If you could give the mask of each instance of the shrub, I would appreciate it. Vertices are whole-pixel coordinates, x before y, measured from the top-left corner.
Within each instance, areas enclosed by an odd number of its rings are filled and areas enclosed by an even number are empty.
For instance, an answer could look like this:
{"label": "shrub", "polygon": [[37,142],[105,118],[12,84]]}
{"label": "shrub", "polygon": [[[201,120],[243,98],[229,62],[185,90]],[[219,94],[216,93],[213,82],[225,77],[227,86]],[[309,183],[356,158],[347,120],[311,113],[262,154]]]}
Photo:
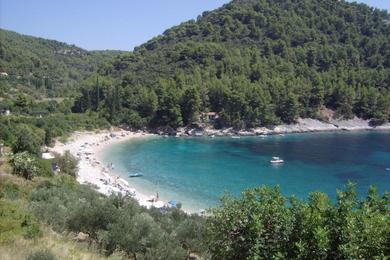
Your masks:
{"label": "shrub", "polygon": [[101,199],[98,195],[89,200],[83,200],[76,203],[71,207],[73,208],[69,214],[67,221],[67,225],[69,229],[76,232],[81,232],[88,233],[91,237],[96,238],[96,232],[99,230],[103,230],[107,229],[108,224],[114,222],[117,214],[117,210],[111,202],[105,199]]}
{"label": "shrub", "polygon": [[11,145],[14,140],[14,136],[12,132],[9,127],[5,124],[1,122],[0,123],[0,141],[1,139],[0,143],[4,142],[6,145]]}
{"label": "shrub", "polygon": [[78,159],[73,156],[69,151],[64,151],[66,152],[62,155],[56,155],[54,161],[59,167],[61,173],[69,175],[73,177],[75,177],[77,176],[78,166]]}
{"label": "shrub", "polygon": [[131,112],[127,117],[125,121],[126,124],[136,129],[140,129],[145,126],[146,126],[146,120],[139,115],[139,114],[135,112]]}
{"label": "shrub", "polygon": [[178,224],[177,228],[174,230],[173,234],[175,234],[175,239],[181,242],[182,246],[186,249],[190,249],[197,252],[207,252],[207,246],[205,242],[206,240],[206,224],[204,218],[197,216],[192,217],[186,217],[185,220]]}
{"label": "shrub", "polygon": [[20,193],[18,185],[15,184],[10,182],[6,182],[8,183],[1,184],[0,197],[1,199],[2,197],[13,200],[18,198]]}
{"label": "shrub", "polygon": [[51,165],[51,161],[49,160],[39,158],[35,158],[36,165],[38,169],[37,171],[37,175],[40,176],[49,177],[53,175],[52,167]]}
{"label": "shrub", "polygon": [[14,154],[10,162],[13,169],[13,173],[17,175],[21,176],[29,180],[33,179],[33,177],[38,175],[39,169],[37,165],[37,161],[35,157],[31,155],[27,152],[22,152],[20,153]]}
{"label": "shrub", "polygon": [[37,219],[28,212],[23,209],[19,201],[15,201],[1,200],[0,205],[0,245],[5,242],[9,242],[14,240],[16,238],[22,236],[28,239],[34,238],[40,235],[41,233]]}
{"label": "shrub", "polygon": [[277,188],[257,188],[248,190],[242,193],[242,197],[238,199],[226,196],[222,201],[222,205],[212,210],[213,215],[208,218],[208,239],[209,247],[214,259],[346,259],[384,259],[388,254],[388,250],[390,229],[388,224],[389,204],[389,198],[388,193],[381,198],[372,187],[365,200],[358,200],[353,185],[349,184],[346,190],[337,192],[337,203],[333,205],[326,194],[318,192],[312,193],[307,201],[301,201],[293,198],[289,199],[282,196]]}
{"label": "shrub", "polygon": [[16,135],[16,139],[12,145],[12,149],[14,153],[27,152],[31,153],[32,154],[39,155],[40,153],[40,146],[41,144],[40,139],[41,139],[30,127],[26,126],[21,126],[17,131]]}
{"label": "shrub", "polygon": [[53,141],[53,133],[51,129],[50,128],[46,128],[45,131],[45,139],[44,141],[47,146],[51,146]]}
{"label": "shrub", "polygon": [[30,214],[26,214],[28,215],[25,215],[21,225],[23,229],[23,236],[26,238],[31,239],[39,236],[41,233],[39,226],[37,222],[34,217],[33,218]]}
{"label": "shrub", "polygon": [[39,250],[32,253],[27,257],[27,260],[55,260],[56,258],[52,252],[46,249],[44,250]]}

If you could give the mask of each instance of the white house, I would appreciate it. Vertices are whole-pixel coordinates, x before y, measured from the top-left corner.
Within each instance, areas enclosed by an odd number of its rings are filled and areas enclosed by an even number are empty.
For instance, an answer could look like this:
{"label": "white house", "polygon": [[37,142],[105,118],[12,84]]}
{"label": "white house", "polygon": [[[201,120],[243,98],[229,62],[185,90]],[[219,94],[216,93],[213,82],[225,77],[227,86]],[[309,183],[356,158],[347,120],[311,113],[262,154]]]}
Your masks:
{"label": "white house", "polygon": [[47,152],[48,153],[42,153],[42,159],[48,159],[46,160],[50,159],[54,159],[55,158],[52,154]]}
{"label": "white house", "polygon": [[201,113],[201,120],[204,122],[212,122],[219,118],[219,117],[218,113],[214,112],[208,112],[206,113]]}

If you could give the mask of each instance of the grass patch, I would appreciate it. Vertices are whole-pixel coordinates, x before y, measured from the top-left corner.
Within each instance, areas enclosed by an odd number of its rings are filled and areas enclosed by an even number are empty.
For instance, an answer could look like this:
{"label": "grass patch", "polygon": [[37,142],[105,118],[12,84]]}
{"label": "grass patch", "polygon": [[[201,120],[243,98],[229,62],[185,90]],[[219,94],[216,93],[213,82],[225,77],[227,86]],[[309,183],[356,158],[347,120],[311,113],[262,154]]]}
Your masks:
{"label": "grass patch", "polygon": [[42,259],[40,258],[31,258],[32,256],[49,255],[41,252],[48,252],[56,258],[53,259],[70,259],[91,260],[110,259],[115,260],[124,259],[122,255],[118,254],[107,257],[100,255],[93,244],[83,243],[77,242],[73,240],[74,234],[60,234],[55,232],[48,228],[43,228],[41,237],[33,239],[27,239],[20,236],[11,243],[4,244],[0,244],[0,255],[1,260],[28,259]]}
{"label": "grass patch", "polygon": [[[75,182],[70,177],[64,176],[61,178],[51,178],[37,177],[30,181],[11,174],[1,174],[0,179],[0,260],[23,259],[108,259],[99,254],[94,243],[86,242],[78,242],[73,240],[75,233],[68,233],[60,234],[55,232],[50,228],[40,223],[31,210],[29,203],[30,192],[35,189],[41,187],[46,187],[47,185],[62,186],[66,187],[70,190],[74,189]],[[123,259],[121,255],[115,253],[110,259]],[[54,258],[50,258],[53,254]],[[41,258],[44,256],[48,258]]]}
{"label": "grass patch", "polygon": [[18,201],[10,201],[2,199],[0,202],[0,244],[9,243],[20,237],[28,239],[37,238],[40,234],[40,230],[38,222],[34,216],[24,209],[25,208],[22,202]]}
{"label": "grass patch", "polygon": [[0,199],[7,199],[11,200],[20,199],[24,199],[28,198],[30,193],[33,189],[47,185],[48,178],[41,177],[37,177],[29,181],[25,179],[12,174],[0,174]]}

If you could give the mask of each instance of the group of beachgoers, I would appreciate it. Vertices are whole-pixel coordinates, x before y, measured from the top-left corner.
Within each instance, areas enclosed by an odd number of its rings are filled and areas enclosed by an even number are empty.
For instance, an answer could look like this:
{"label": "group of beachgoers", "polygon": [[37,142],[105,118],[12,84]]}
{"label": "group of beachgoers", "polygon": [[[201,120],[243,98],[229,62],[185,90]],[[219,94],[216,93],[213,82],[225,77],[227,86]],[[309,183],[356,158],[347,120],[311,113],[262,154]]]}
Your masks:
{"label": "group of beachgoers", "polygon": [[169,205],[161,201],[158,192],[155,196],[149,197],[138,192],[133,188],[131,188],[128,182],[118,176],[116,176],[111,172],[115,169],[115,165],[111,161],[106,165],[102,164],[98,157],[98,152],[106,145],[125,140],[132,137],[146,135],[143,133],[135,133],[122,130],[123,131],[113,133],[99,134],[92,136],[85,137],[85,134],[77,134],[75,140],[63,145],[62,150],[66,150],[67,148],[80,160],[79,167],[79,175],[78,180],[82,183],[89,184],[95,187],[98,191],[108,195],[112,193],[119,193],[130,196],[137,200],[142,205],[148,207],[153,206],[159,208],[169,207]]}

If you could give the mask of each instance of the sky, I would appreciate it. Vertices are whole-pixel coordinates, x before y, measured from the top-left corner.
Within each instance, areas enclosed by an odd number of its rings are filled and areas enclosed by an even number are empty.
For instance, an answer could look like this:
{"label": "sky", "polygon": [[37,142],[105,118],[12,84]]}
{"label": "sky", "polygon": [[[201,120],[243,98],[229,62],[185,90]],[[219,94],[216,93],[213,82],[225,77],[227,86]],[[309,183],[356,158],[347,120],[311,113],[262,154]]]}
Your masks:
{"label": "sky", "polygon": [[[230,1],[228,0],[61,0],[0,0],[0,28],[11,30],[19,33],[61,41],[79,46],[88,50],[101,50],[106,49],[129,50],[164,32],[168,28],[190,19],[194,19],[203,12],[217,8]],[[357,0],[379,8],[390,10],[390,0]]]}

